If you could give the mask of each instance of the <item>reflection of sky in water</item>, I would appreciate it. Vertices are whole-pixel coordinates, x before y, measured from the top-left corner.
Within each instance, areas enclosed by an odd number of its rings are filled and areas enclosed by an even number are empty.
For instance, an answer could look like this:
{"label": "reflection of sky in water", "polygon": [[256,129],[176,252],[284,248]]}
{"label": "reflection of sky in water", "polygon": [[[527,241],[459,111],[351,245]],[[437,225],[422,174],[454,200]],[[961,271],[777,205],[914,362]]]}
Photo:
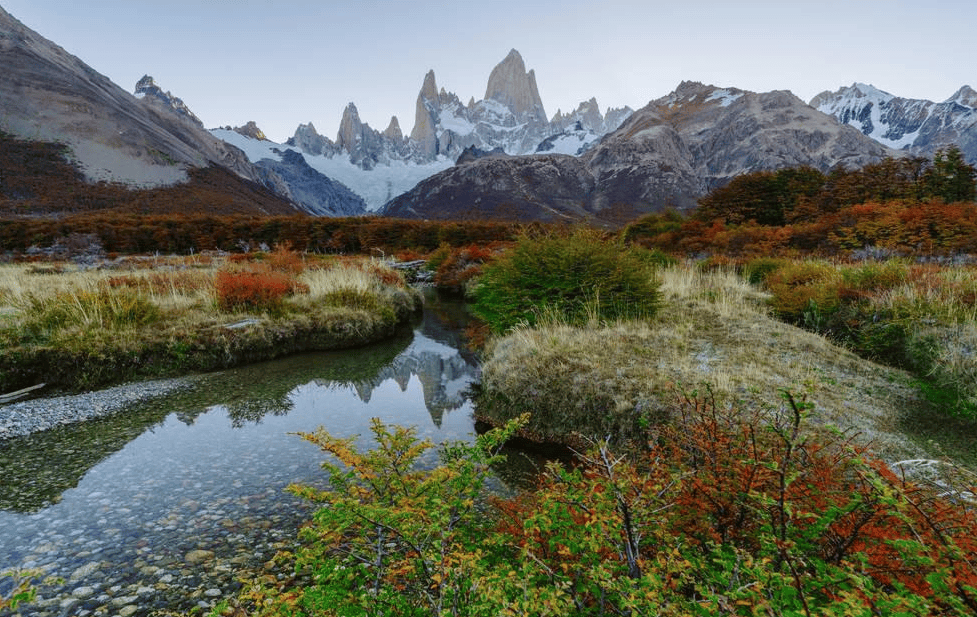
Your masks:
{"label": "reflection of sky in water", "polygon": [[[322,426],[338,437],[359,434],[361,446],[371,442],[370,421],[374,416],[389,424],[415,426],[419,436],[435,442],[468,438],[473,431],[471,408],[463,394],[476,372],[456,351],[417,332],[412,343],[391,362],[364,381],[341,382],[317,379],[281,391],[268,408],[268,402],[239,400],[229,407],[219,403],[202,409],[169,413],[162,422],[154,421],[137,437],[99,456],[75,478],[61,479],[59,486],[75,486],[61,492],[57,503],[31,513],[0,511],[0,571],[12,567],[39,566],[62,578],[91,559],[124,565],[147,552],[181,554],[209,535],[226,537],[226,521],[251,516],[259,518],[273,512],[292,511],[295,525],[309,514],[282,490],[291,482],[322,482],[324,478],[319,466],[326,454],[291,432],[311,432]],[[53,442],[40,446],[53,458],[62,449],[84,449],[86,444]],[[275,374],[270,364],[267,372],[249,375],[255,381]],[[13,491],[37,489],[27,480]],[[235,417],[234,408],[243,406],[249,413]],[[18,475],[30,479],[30,468]],[[345,353],[370,353],[364,350]]]}

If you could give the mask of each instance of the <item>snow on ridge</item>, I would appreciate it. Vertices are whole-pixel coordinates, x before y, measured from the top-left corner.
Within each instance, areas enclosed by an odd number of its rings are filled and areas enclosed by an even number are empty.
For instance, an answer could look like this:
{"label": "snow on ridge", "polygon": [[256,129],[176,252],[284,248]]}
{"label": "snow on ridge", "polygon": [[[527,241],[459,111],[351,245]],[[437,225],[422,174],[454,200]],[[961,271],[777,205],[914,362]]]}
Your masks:
{"label": "snow on ridge", "polygon": [[743,96],[743,93],[735,93],[727,89],[716,89],[706,100],[707,101],[719,100],[722,107],[727,107],[735,101]]}
{"label": "snow on ridge", "polygon": [[366,201],[367,209],[372,212],[379,210],[387,201],[411,189],[424,179],[453,166],[454,161],[442,157],[430,163],[419,164],[394,161],[387,165],[379,164],[369,171],[363,169],[351,162],[346,154],[329,157],[321,155],[315,156],[302,152],[297,148],[272,142],[251,139],[234,131],[225,129],[212,129],[211,134],[244,151],[250,161],[256,163],[264,159],[281,161],[283,152],[290,149],[300,153],[311,167],[333,180],[343,184]]}

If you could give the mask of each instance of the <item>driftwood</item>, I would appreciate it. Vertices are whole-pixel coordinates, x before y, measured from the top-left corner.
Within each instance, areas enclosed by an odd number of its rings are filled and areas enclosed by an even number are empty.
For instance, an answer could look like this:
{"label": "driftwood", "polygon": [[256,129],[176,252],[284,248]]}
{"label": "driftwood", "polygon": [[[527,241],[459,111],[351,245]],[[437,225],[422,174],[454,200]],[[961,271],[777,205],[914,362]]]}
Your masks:
{"label": "driftwood", "polygon": [[0,395],[0,404],[8,403],[25,396],[31,392],[45,387],[48,384],[42,383],[9,393]]}

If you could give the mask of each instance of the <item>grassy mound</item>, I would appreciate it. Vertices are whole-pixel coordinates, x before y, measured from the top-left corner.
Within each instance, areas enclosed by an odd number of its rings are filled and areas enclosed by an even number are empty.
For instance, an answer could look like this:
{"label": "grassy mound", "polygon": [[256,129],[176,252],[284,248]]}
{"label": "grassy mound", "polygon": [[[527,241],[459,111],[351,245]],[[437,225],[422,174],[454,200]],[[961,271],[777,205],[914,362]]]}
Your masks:
{"label": "grassy mound", "polygon": [[916,451],[897,431],[901,416],[918,401],[907,374],[866,361],[814,334],[783,323],[768,315],[766,297],[730,271],[703,272],[687,266],[667,268],[662,274],[663,307],[655,321],[626,321],[580,327],[552,321],[534,328],[522,327],[491,343],[483,369],[483,383],[478,408],[479,418],[496,425],[527,411],[533,413],[527,432],[539,439],[565,441],[575,432],[591,438],[609,436],[622,441],[638,435],[643,424],[665,421],[677,389],[692,390],[708,387],[723,400],[771,404],[782,389],[807,396],[815,405],[814,422],[860,431],[864,438],[875,442],[882,457],[901,457]]}

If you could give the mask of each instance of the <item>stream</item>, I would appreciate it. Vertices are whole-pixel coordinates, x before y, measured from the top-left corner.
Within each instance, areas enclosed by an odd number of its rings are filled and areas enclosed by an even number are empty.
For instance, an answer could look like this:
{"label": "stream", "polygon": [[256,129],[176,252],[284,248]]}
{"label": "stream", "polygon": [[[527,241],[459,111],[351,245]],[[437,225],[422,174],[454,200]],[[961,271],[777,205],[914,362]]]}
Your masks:
{"label": "stream", "polygon": [[436,441],[470,439],[474,431],[468,388],[478,373],[473,355],[463,346],[461,332],[467,320],[463,304],[430,300],[422,318],[392,341],[357,350],[302,355],[203,376],[194,389],[107,418],[64,427],[0,443],[0,572],[15,568],[41,569],[49,580],[40,585],[38,599],[22,613],[39,617],[140,616],[172,611],[205,610],[240,588],[239,571],[262,572],[276,552],[291,545],[299,525],[311,516],[311,506],[283,490],[293,481],[324,486],[323,452],[292,433],[324,427],[336,436],[359,435],[363,446],[369,443],[370,418],[416,427],[419,436]]}

